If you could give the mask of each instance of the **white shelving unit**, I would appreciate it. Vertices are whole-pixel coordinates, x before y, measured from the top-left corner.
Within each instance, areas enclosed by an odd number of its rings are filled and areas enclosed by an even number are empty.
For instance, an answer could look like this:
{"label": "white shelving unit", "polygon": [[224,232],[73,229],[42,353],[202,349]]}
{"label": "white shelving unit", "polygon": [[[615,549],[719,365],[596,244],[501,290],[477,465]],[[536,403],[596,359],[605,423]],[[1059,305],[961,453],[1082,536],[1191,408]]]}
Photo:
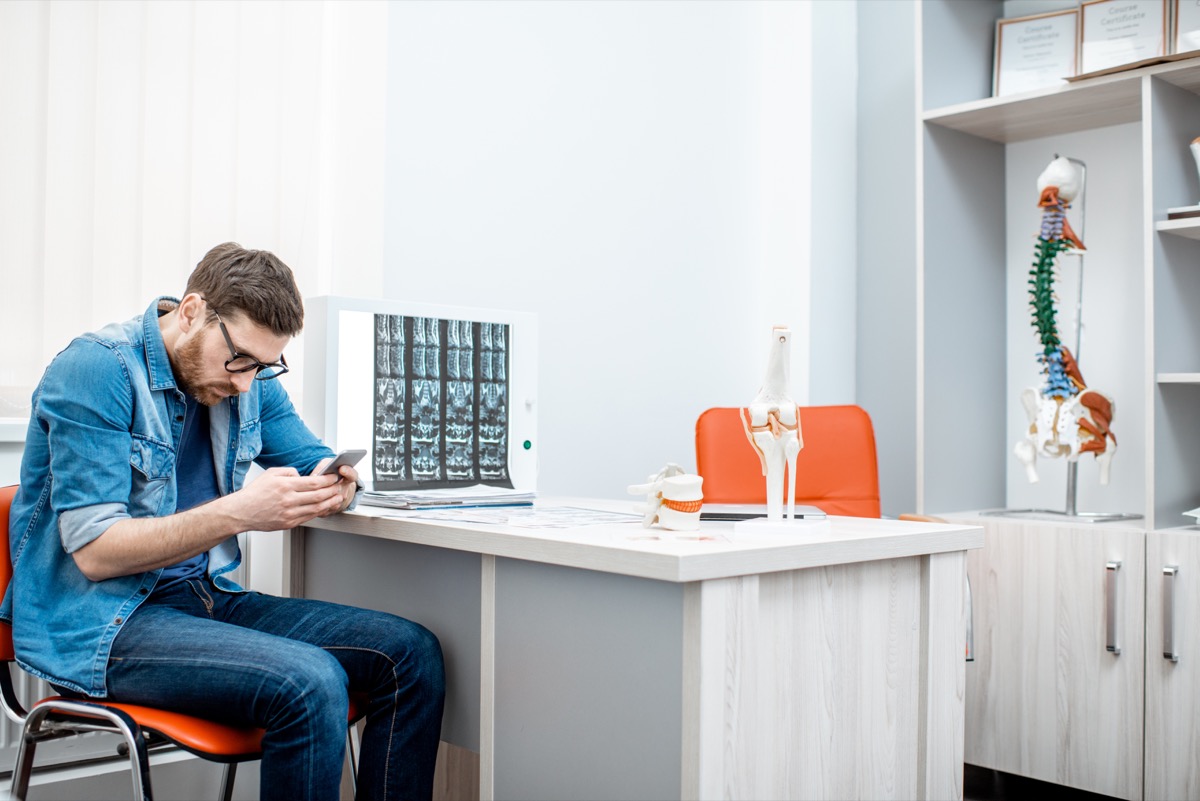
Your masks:
{"label": "white shelving unit", "polygon": [[[1151,77],[1194,93],[1200,93],[1200,59],[1189,59],[1115,73],[1057,87],[1000,97],[988,97],[934,108],[923,113],[923,120],[996,142],[1007,143],[1137,121],[1143,116],[1141,79]],[[987,5],[986,1],[972,0],[975,6]]]}
{"label": "white shelving unit", "polygon": [[1195,240],[1200,240],[1200,218],[1187,218],[1189,219],[1166,220],[1156,223],[1156,229],[1160,232],[1169,233],[1173,235]]}
{"label": "white shelving unit", "polygon": [[[917,249],[924,355],[918,370],[918,393],[926,436],[918,444],[921,485],[917,505],[926,511],[1006,506],[1004,470],[971,467],[970,461],[980,453],[944,436],[944,420],[957,420],[967,408],[978,418],[1003,419],[1019,388],[1006,385],[1003,348],[1008,324],[1002,315],[986,313],[1004,293],[1003,283],[1012,258],[1005,252],[1005,193],[975,194],[979,186],[1005,186],[1006,145],[1139,122],[1141,153],[1110,153],[1110,159],[1140,159],[1142,183],[1127,190],[1143,193],[1143,220],[1129,220],[1126,235],[1143,241],[1143,262],[1127,266],[1143,275],[1144,296],[1128,303],[1145,321],[1129,334],[1144,341],[1144,375],[1126,385],[1102,388],[1117,396],[1119,407],[1135,396],[1146,405],[1143,419],[1116,416],[1117,431],[1146,443],[1142,465],[1117,456],[1120,471],[1140,473],[1145,489],[1144,509],[1122,509],[1144,513],[1149,527],[1177,524],[1179,512],[1200,505],[1200,425],[1192,425],[1197,398],[1184,386],[1198,382],[1189,377],[1200,368],[1200,271],[1189,266],[1200,262],[1200,220],[1166,220],[1166,208],[1195,203],[1200,196],[1195,167],[1186,146],[1200,131],[1200,58],[1149,66],[1050,89],[999,98],[989,98],[992,30],[1001,8],[1000,2],[927,0],[918,4],[923,30],[922,64],[924,108],[920,113],[921,155],[919,224],[923,238]],[[970,30],[978,35],[976,65],[955,55],[956,48],[939,46],[950,36]],[[969,271],[959,249],[930,247],[946,229],[961,231],[972,244]],[[1004,465],[1011,444],[998,438],[978,444],[988,461]],[[1107,319],[1105,325],[1128,325],[1128,319]]]}
{"label": "white shelving unit", "polygon": [[[967,667],[967,762],[1125,799],[1200,797],[1193,770],[1200,706],[1200,655],[1187,635],[1178,662],[1163,663],[1163,566],[1184,564],[1175,580],[1174,616],[1188,622],[1200,615],[1200,573],[1193,567],[1200,548],[1200,527],[1179,528],[1182,512],[1200,505],[1200,379],[1200,219],[1166,220],[1167,209],[1200,202],[1200,185],[1188,145],[1200,132],[1200,58],[1164,63],[1003,98],[990,98],[994,23],[1004,14],[1001,0],[914,0],[916,77],[917,509],[932,514],[1010,506],[1027,489],[1013,485],[1011,415],[1021,388],[1011,366],[1015,317],[1003,309],[1033,250],[1015,252],[1012,212],[1025,198],[1010,198],[1015,159],[1029,159],[1029,145],[1068,156],[1081,141],[1095,150],[1089,161],[1089,217],[1104,206],[1136,209],[1116,216],[1096,235],[1114,236],[1137,254],[1122,266],[1119,304],[1084,314],[1099,329],[1120,330],[1124,348],[1099,358],[1084,347],[1081,367],[1104,365],[1107,384],[1092,384],[1118,398],[1114,426],[1121,444],[1113,466],[1123,495],[1145,519],[1118,525],[981,518],[989,543],[969,561],[976,612],[976,661]],[[1127,632],[1120,654],[1107,650],[1099,636],[1115,613]],[[1096,588],[1119,573],[1123,590],[1109,607]],[[1104,176],[1116,172],[1132,179],[1102,189]]]}

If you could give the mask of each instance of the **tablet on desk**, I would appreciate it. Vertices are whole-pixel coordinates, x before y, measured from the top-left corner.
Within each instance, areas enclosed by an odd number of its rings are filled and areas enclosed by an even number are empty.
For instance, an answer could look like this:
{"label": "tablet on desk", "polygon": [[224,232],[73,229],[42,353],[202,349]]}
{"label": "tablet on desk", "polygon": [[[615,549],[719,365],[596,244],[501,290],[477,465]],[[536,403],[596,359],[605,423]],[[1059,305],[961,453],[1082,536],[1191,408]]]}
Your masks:
{"label": "tablet on desk", "polygon": [[[767,508],[765,504],[704,504],[701,509],[701,520],[736,521],[767,517]],[[796,505],[794,509],[795,519],[819,520],[827,517],[826,513],[814,506],[808,505]],[[785,505],[784,513],[786,517],[787,510]]]}

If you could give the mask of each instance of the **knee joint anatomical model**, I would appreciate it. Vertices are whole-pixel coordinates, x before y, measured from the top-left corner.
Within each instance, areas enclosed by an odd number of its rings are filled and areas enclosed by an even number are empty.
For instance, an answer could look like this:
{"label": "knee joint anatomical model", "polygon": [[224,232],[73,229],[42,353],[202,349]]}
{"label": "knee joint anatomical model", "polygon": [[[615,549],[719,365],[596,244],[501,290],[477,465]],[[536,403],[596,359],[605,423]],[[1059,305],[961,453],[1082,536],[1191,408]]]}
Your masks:
{"label": "knee joint anatomical model", "polygon": [[772,342],[767,370],[763,385],[752,403],[741,411],[743,424],[747,437],[759,456],[766,482],[768,520],[781,520],[786,467],[788,511],[788,518],[794,517],[795,475],[796,458],[803,445],[798,408],[789,392],[790,329],[778,326],[772,329]]}

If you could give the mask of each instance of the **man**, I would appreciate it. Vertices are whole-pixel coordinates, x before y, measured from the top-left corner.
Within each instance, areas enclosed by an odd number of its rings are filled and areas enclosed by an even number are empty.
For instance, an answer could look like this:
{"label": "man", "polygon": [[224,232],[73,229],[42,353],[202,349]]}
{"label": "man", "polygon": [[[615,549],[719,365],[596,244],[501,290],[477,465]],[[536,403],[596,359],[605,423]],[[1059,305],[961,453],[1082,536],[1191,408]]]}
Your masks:
{"label": "man", "polygon": [[[359,765],[359,799],[429,798],[445,693],[441,646],[427,629],[396,616],[320,602],[244,592],[228,575],[240,562],[237,533],[286,529],[347,509],[354,501],[357,473],[344,465],[334,475],[319,475],[333,454],[301,422],[277,378],[287,371],[284,347],[301,329],[304,309],[290,270],[273,254],[228,243],[212,248],[190,276],[183,299],[157,298],[142,316],[77,338],[52,361],[37,389],[9,530],[15,572],[0,617],[12,622],[17,659],[26,670],[76,694],[175,709],[202,717],[264,728],[261,799],[337,799],[350,692],[367,694],[366,723]],[[255,481],[242,486],[252,461],[267,469]]]}

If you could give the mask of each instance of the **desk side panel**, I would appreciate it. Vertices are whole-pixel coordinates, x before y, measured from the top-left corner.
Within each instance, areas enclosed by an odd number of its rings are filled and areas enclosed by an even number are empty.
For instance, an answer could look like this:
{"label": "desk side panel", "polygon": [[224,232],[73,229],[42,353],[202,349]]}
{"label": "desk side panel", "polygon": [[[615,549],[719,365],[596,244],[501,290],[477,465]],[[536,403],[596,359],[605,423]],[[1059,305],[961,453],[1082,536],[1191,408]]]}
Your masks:
{"label": "desk side panel", "polygon": [[393,613],[422,624],[436,634],[441,642],[447,673],[447,699],[442,735],[444,741],[479,753],[480,667],[480,596],[481,556],[477,554],[311,529],[306,533],[304,583],[306,597],[336,602]]}
{"label": "desk side panel", "polygon": [[682,631],[683,585],[536,563],[497,558],[495,588],[495,799],[540,799],[680,799]]}
{"label": "desk side panel", "polygon": [[682,797],[739,799],[816,798],[913,799],[920,793],[921,558],[912,557],[699,582],[688,586],[686,601],[685,730]]}

